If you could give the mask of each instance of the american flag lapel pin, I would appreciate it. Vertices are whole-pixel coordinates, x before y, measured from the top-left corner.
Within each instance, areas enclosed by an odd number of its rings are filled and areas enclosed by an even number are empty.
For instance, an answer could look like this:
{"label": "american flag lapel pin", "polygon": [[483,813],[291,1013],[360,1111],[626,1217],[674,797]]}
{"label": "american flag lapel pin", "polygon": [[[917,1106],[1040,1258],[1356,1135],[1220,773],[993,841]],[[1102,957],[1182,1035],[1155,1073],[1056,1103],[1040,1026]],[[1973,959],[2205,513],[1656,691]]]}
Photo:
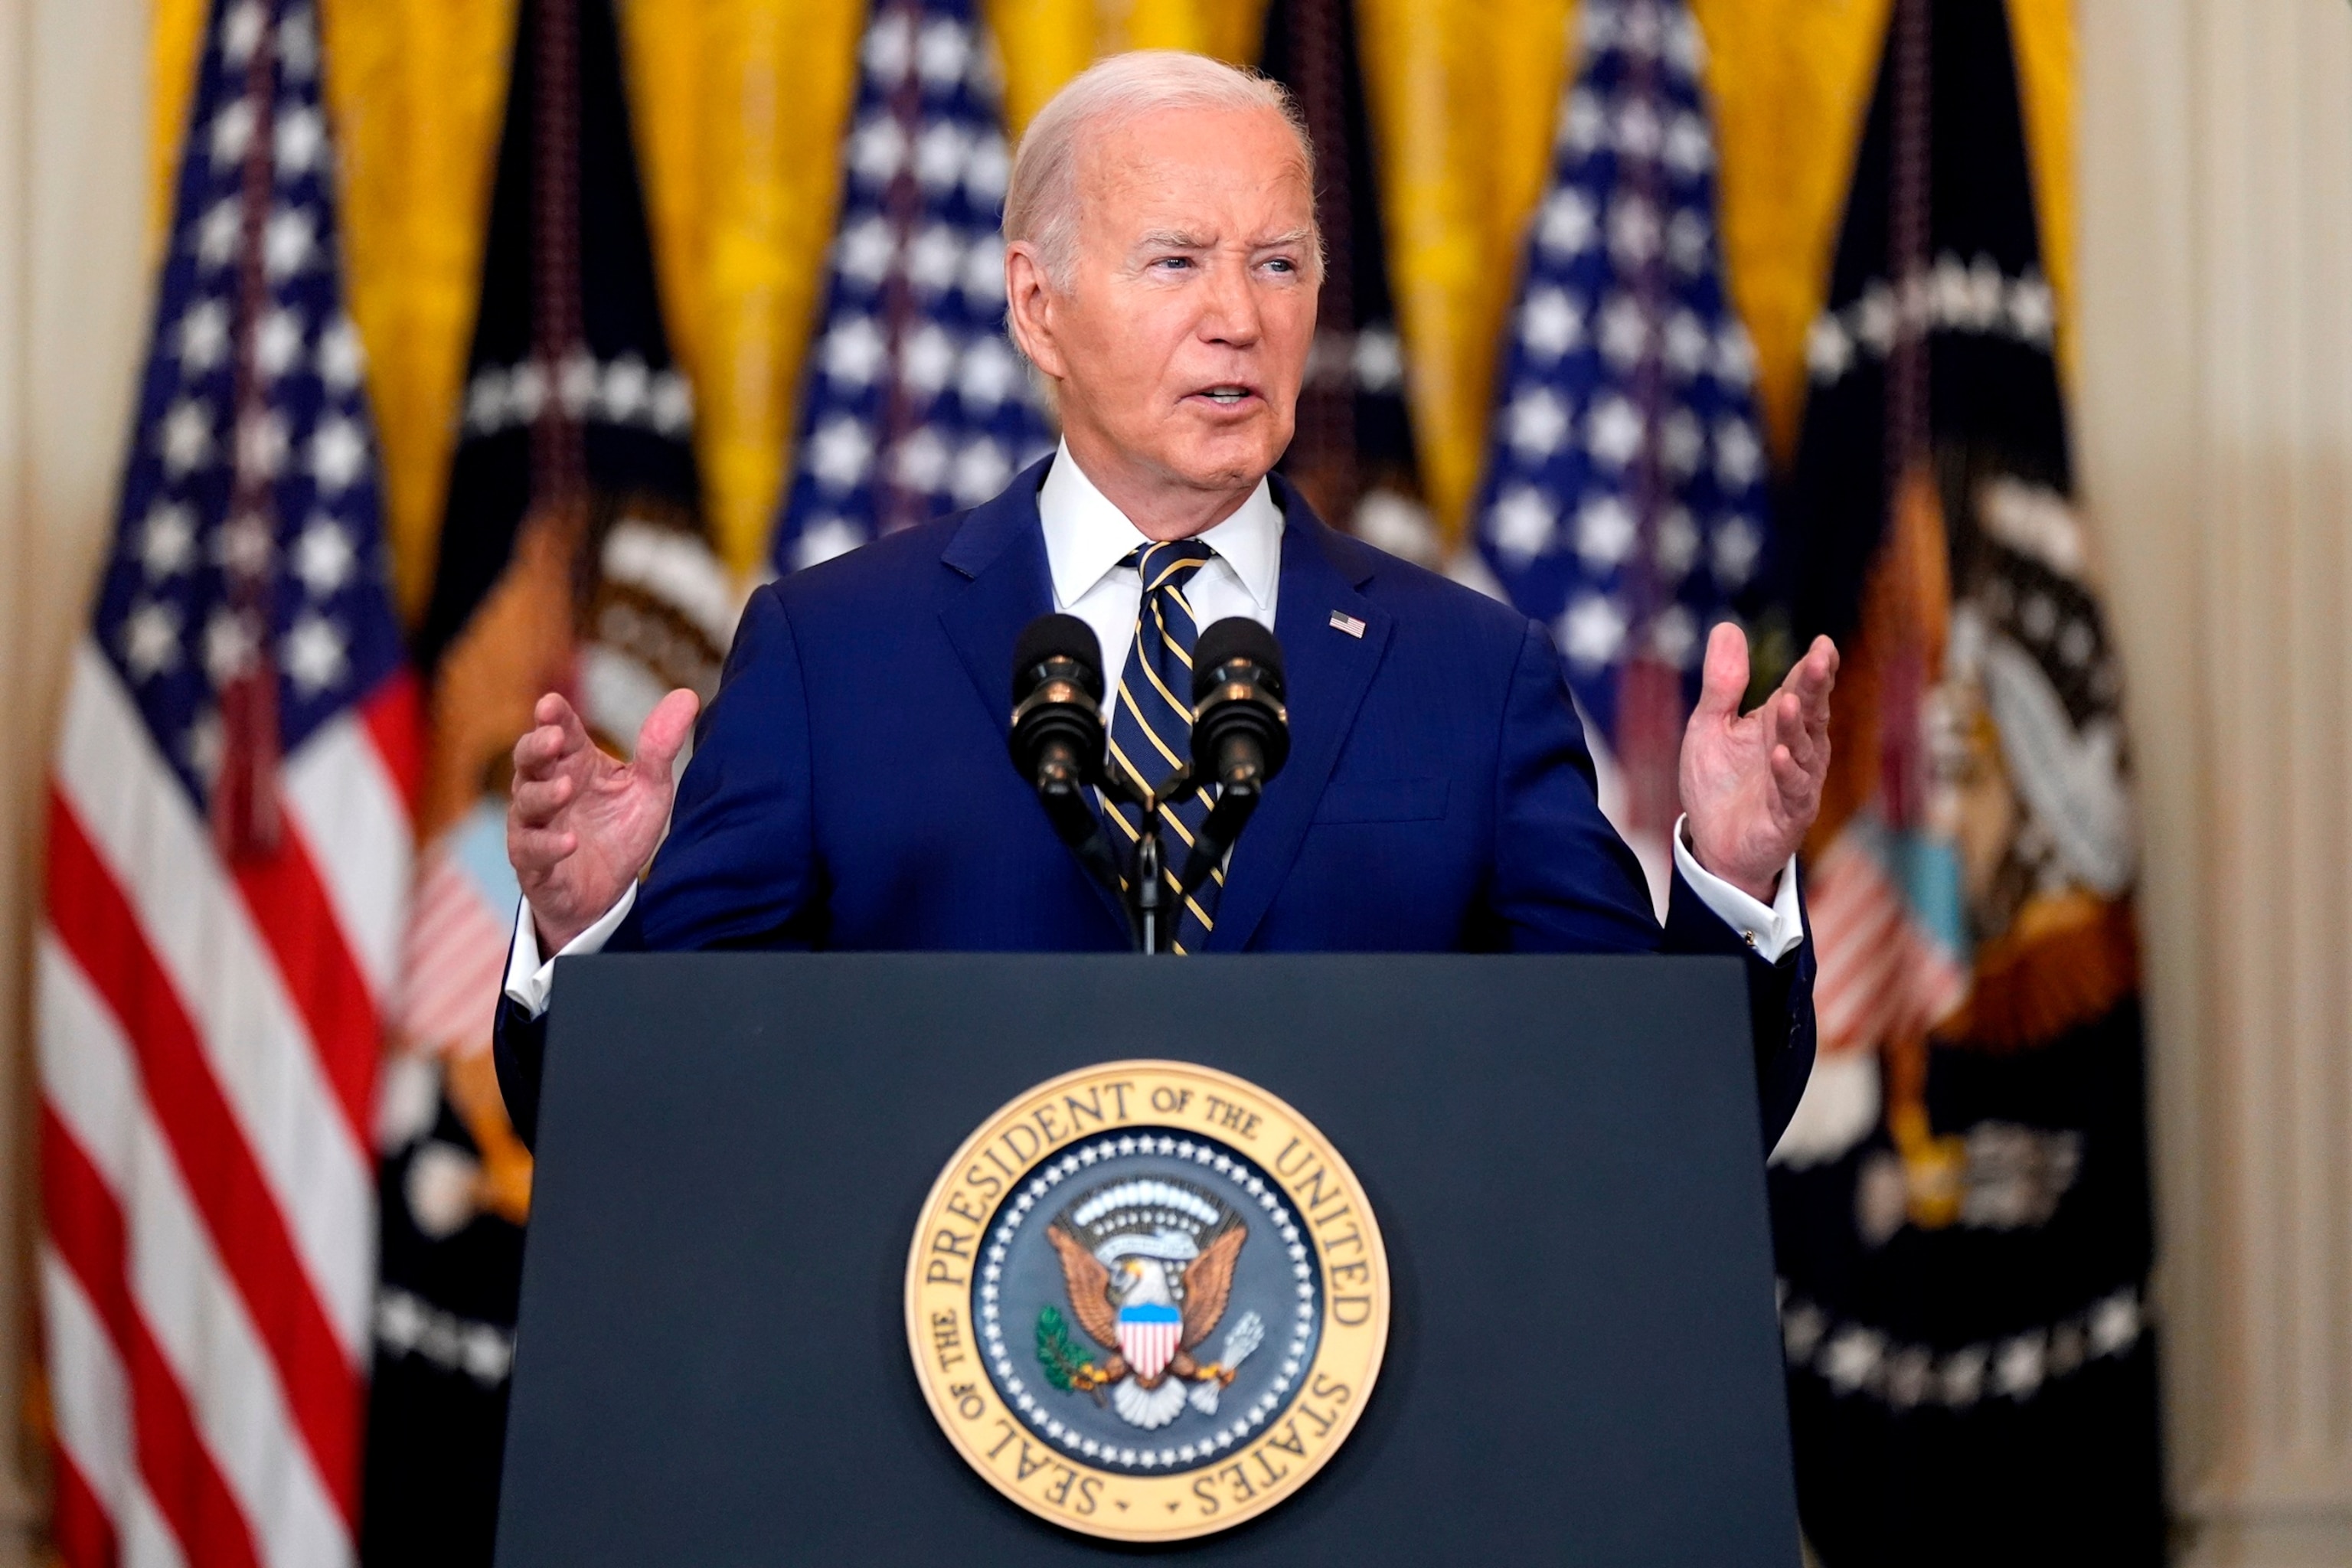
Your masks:
{"label": "american flag lapel pin", "polygon": [[1330,612],[1328,623],[1330,626],[1360,640],[1364,635],[1367,625],[1365,621],[1338,610]]}

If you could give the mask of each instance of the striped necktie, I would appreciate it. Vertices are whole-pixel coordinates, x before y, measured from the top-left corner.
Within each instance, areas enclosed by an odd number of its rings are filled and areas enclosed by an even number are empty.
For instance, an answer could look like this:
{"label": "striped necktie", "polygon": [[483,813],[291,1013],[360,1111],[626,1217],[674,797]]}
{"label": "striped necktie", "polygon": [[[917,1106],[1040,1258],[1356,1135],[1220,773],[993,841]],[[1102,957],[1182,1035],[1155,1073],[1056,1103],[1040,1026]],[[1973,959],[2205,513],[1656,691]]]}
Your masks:
{"label": "striped necktie", "polygon": [[[1195,539],[1140,546],[1121,563],[1135,565],[1142,581],[1137,625],[1123,667],[1110,728],[1111,763],[1139,793],[1158,788],[1191,754],[1192,657],[1199,627],[1184,589],[1214,552]],[[1204,790],[1180,804],[1160,805],[1161,850],[1172,895],[1172,951],[1180,954],[1202,951],[1213,925],[1224,870],[1216,868],[1197,889],[1178,886],[1188,855],[1212,805]],[[1131,879],[1141,819],[1140,807],[1105,799],[1106,817],[1125,838],[1125,865]]]}

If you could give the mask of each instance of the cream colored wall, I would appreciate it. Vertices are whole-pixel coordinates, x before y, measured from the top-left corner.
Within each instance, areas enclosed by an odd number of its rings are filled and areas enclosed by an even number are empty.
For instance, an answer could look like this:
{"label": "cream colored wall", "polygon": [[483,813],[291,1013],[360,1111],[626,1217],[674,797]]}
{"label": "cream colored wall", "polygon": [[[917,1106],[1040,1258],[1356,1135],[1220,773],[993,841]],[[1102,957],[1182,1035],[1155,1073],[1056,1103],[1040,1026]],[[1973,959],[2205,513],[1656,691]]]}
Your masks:
{"label": "cream colored wall", "polygon": [[79,626],[108,524],[147,310],[145,206],[147,6],[142,0],[7,0],[0,5],[0,1567],[25,1560],[34,1505],[27,1494],[18,1411],[21,1369],[33,1343],[28,1269],[34,1203],[26,950],[37,903],[43,774],[66,653]]}
{"label": "cream colored wall", "polygon": [[2199,1528],[2197,1562],[2352,1564],[2352,8],[2340,0],[2082,0],[2082,355],[2077,421],[2084,479],[2128,658],[2148,850],[2147,911],[2170,1448],[2177,1504]]}
{"label": "cream colored wall", "polygon": [[[2202,1563],[2352,1564],[2352,937],[2346,813],[2352,802],[2352,6],[2340,0],[2082,0],[2080,379],[2075,410],[2084,483],[2129,663],[2148,859],[2146,899],[2171,1460]],[[141,0],[0,0],[0,1568],[21,1556],[27,1508],[14,1409],[29,1324],[22,1314],[30,1203],[25,954],[38,873],[40,784],[62,668],[107,528],[147,307],[143,169],[147,6]]]}

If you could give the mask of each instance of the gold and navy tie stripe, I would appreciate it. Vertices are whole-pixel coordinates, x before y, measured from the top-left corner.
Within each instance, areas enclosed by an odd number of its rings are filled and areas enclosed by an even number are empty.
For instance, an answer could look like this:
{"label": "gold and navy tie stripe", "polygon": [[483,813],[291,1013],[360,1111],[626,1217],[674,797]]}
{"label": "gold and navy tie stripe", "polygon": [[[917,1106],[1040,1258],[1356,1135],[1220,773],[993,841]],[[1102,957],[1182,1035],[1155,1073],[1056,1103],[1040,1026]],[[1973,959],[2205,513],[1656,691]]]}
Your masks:
{"label": "gold and navy tie stripe", "polygon": [[[1139,793],[1157,789],[1190,756],[1192,660],[1199,626],[1184,590],[1213,553],[1208,545],[1189,539],[1139,547],[1122,563],[1139,570],[1142,587],[1135,632],[1127,651],[1110,726],[1110,764]],[[1224,871],[1214,868],[1196,889],[1178,885],[1192,844],[1213,805],[1204,790],[1179,805],[1160,805],[1161,848],[1173,897],[1171,950],[1179,953],[1202,952],[1213,928]],[[1122,859],[1131,879],[1141,820],[1140,808],[1104,798],[1105,816],[1122,842]]]}

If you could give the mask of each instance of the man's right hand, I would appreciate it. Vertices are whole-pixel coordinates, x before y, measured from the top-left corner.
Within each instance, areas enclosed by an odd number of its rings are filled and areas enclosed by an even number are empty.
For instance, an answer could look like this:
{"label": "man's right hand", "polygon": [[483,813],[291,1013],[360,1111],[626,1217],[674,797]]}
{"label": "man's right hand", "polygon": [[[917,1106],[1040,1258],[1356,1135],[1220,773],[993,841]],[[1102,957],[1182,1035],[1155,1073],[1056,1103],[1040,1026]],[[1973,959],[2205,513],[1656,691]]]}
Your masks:
{"label": "man's right hand", "polygon": [[517,742],[507,838],[509,859],[532,911],[541,952],[551,957],[617,903],[653,854],[667,820],[675,790],[674,765],[699,708],[695,692],[680,688],[664,698],[644,721],[632,762],[624,763],[595,746],[569,701],[551,692],[534,708],[535,727]]}

